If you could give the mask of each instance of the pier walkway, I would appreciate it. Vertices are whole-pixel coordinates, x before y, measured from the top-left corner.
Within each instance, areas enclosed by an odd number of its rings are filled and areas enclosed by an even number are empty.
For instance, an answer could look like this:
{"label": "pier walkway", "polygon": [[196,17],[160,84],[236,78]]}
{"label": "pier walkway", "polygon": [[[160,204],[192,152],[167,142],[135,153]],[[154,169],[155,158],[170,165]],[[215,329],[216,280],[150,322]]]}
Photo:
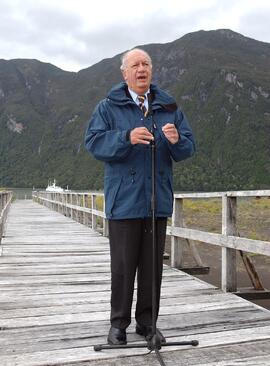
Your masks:
{"label": "pier walkway", "polygon": [[[46,366],[51,365],[87,366],[95,366],[159,365],[155,355],[144,349],[93,351],[93,345],[105,343],[109,326],[110,294],[110,271],[108,239],[87,227],[29,200],[21,200],[12,204],[8,217],[2,244],[3,253],[0,259],[0,366]],[[180,271],[165,266],[163,280],[160,314],[158,324],[168,340],[172,341],[196,339],[200,342],[198,347],[187,346],[164,348],[161,351],[167,366],[190,365],[206,366],[270,365],[270,312],[235,295],[223,292],[215,287]],[[128,342],[139,341],[143,339],[134,333],[134,322],[128,329]]]}

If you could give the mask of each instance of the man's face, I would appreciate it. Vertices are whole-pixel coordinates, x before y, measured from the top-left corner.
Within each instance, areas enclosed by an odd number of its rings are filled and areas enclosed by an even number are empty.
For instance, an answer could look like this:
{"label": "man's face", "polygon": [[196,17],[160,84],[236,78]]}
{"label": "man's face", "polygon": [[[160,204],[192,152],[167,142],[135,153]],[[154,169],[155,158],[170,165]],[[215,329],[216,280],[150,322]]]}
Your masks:
{"label": "man's face", "polygon": [[145,93],[149,88],[151,82],[152,76],[152,66],[148,56],[143,51],[135,50],[130,52],[127,56],[126,61],[125,68],[123,71],[123,76],[129,88],[139,95]]}

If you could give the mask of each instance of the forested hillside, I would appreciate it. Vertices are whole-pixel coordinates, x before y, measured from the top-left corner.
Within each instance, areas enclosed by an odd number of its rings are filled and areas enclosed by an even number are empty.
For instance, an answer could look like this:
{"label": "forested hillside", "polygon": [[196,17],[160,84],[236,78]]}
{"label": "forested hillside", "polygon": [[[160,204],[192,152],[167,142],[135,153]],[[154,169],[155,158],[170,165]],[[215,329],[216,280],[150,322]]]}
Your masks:
{"label": "forested hillside", "polygon": [[[243,36],[230,30],[192,32],[173,42],[166,44],[155,44],[140,46],[152,55],[154,70],[153,81],[173,95],[187,116],[194,131],[197,143],[197,153],[193,158],[175,165],[174,189],[179,190],[217,190],[270,188],[270,44],[257,41]],[[45,187],[49,179],[56,178],[59,184],[75,189],[101,189],[103,185],[103,167],[86,152],[83,145],[85,127],[94,107],[113,85],[121,81],[120,64],[120,54],[110,59],[106,59],[78,73],[66,72],[52,65],[35,60],[18,59],[14,60],[0,60],[0,186],[25,187]]]}

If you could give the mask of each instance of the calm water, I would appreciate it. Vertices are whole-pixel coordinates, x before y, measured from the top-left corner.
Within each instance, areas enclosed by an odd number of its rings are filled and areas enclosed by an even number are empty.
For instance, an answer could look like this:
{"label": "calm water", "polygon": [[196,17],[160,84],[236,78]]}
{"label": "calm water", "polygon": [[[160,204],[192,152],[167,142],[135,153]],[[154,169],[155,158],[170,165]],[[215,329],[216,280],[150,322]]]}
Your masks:
{"label": "calm water", "polygon": [[[14,195],[16,199],[32,199],[32,188],[11,188],[9,187],[5,189],[8,190],[13,191]],[[90,190],[72,190],[72,192],[76,192],[78,193],[83,192],[87,192]],[[44,186],[43,188],[35,188],[35,190],[45,190]],[[92,191],[90,192],[95,192],[100,193],[100,191]]]}
{"label": "calm water", "polygon": [[9,190],[13,191],[14,195],[16,199],[31,199],[32,197],[32,188],[12,188],[8,187],[7,190]]}

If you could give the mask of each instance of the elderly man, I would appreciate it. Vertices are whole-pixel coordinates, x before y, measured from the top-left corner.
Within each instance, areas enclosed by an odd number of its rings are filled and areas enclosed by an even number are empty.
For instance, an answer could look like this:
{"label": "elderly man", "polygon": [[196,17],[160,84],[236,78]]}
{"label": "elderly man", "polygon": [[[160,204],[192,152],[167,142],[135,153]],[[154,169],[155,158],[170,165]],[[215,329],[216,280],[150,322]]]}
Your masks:
{"label": "elderly man", "polygon": [[[107,97],[98,104],[90,120],[86,133],[85,144],[86,148],[95,158],[105,162],[104,192],[105,196],[106,217],[108,218],[111,261],[111,326],[108,336],[108,343],[116,345],[126,344],[126,328],[130,325],[135,276],[137,271],[137,299],[135,316],[136,320],[136,333],[149,339],[152,334],[152,261],[151,204],[151,161],[150,142],[154,139],[156,148],[156,225],[157,251],[156,255],[158,264],[157,277],[156,309],[158,314],[159,305],[167,218],[171,216],[173,204],[172,173],[172,160],[179,161],[191,156],[195,149],[192,132],[184,115],[178,108],[174,99],[151,82],[152,76],[152,64],[150,56],[142,49],[134,49],[123,54],[121,69],[125,81],[112,88]],[[158,328],[156,333],[162,343],[166,341]]]}

